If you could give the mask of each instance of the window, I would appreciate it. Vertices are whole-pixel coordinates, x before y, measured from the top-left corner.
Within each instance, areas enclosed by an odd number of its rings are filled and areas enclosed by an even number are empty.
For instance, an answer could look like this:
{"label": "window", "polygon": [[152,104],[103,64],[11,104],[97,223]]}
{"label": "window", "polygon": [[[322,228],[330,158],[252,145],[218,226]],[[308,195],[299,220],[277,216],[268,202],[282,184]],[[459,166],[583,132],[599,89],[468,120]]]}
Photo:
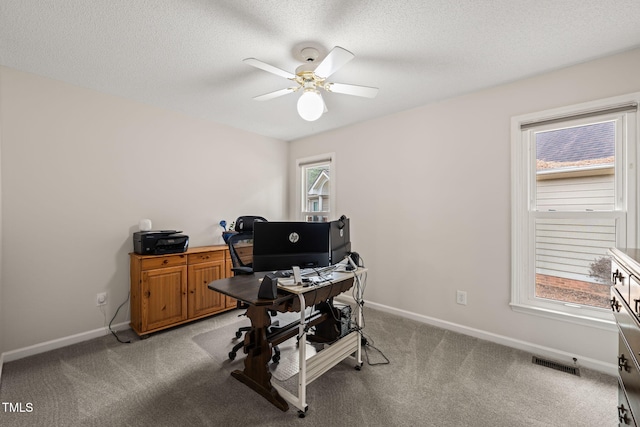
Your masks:
{"label": "window", "polygon": [[334,202],[334,195],[335,181],[334,174],[332,170],[333,158],[333,154],[303,159],[299,159],[297,162],[299,178],[298,180],[299,210],[300,220],[310,222],[329,222]]}
{"label": "window", "polygon": [[600,325],[612,322],[609,306],[610,270],[609,247],[635,246],[637,239],[637,163],[637,100],[640,94],[512,118],[512,306],[515,310],[561,318],[572,321]]}

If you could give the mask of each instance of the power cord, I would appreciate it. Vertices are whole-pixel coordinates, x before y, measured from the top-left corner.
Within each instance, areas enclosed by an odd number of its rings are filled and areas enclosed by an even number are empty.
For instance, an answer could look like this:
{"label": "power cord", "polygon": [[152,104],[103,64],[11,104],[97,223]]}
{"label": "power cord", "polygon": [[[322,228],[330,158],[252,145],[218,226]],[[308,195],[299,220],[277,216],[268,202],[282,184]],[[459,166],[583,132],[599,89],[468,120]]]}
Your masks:
{"label": "power cord", "polygon": [[126,341],[121,340],[118,336],[116,332],[112,328],[112,324],[116,317],[119,311],[129,300],[130,296],[130,292],[129,291],[127,298],[117,309],[113,317],[109,323],[109,330],[114,336],[117,340],[118,342],[123,343],[131,343],[131,341],[130,340]]}
{"label": "power cord", "polygon": [[[373,345],[373,341],[371,338],[367,338],[362,331],[360,331],[362,346],[364,350],[368,365],[371,366],[391,364],[389,360],[382,351]],[[384,361],[373,363],[370,361],[368,348],[375,350],[384,360]]]}
{"label": "power cord", "polygon": [[[366,287],[366,272],[362,274],[363,278],[361,280],[357,275],[356,278],[358,281],[358,286],[361,290],[360,292],[354,288],[352,292],[353,298],[360,310],[362,320],[362,324],[360,328],[356,327],[361,337],[361,345],[364,350],[368,365],[371,366],[390,364],[390,360],[386,357],[382,351],[373,345],[374,342],[372,338],[365,336],[364,332],[365,324],[366,324],[364,310],[364,301],[363,297]],[[369,353],[368,349],[373,349],[385,360],[381,362],[372,363],[369,357]],[[365,268],[364,259],[360,255],[359,260],[358,267]]]}

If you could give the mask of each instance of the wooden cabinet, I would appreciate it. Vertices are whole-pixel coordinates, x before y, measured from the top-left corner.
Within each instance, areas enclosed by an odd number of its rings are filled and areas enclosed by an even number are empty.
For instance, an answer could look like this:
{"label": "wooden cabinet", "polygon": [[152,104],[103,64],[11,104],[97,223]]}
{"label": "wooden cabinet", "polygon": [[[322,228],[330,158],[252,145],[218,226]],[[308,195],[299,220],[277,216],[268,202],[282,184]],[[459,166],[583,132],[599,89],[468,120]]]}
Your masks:
{"label": "wooden cabinet", "polygon": [[188,318],[196,318],[222,311],[226,308],[225,296],[217,292],[212,291],[206,286],[211,282],[226,277],[225,258],[223,251],[215,251],[188,255],[188,263],[187,280],[188,296],[187,300],[188,306]]}
{"label": "wooden cabinet", "polygon": [[236,301],[206,287],[212,281],[230,276],[230,260],[227,247],[223,245],[191,248],[184,253],[158,256],[130,254],[131,295],[131,327],[140,336],[235,308]]}
{"label": "wooden cabinet", "polygon": [[187,271],[186,266],[175,266],[141,271],[141,298],[142,330],[146,331],[159,329],[169,326],[187,319],[187,303],[186,299],[187,279]]}
{"label": "wooden cabinet", "polygon": [[627,425],[636,426],[640,411],[640,291],[640,249],[611,249],[612,259],[611,269],[613,286],[611,286],[611,306],[619,332],[618,354],[617,359],[618,371],[619,395],[617,411],[619,421],[619,425]]}

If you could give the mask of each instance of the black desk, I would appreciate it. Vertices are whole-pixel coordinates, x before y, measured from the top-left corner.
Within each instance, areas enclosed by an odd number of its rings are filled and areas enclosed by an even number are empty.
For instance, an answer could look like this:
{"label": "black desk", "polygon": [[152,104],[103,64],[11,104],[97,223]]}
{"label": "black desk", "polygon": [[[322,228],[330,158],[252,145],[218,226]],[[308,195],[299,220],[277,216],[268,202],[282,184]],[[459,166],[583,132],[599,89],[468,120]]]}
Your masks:
{"label": "black desk", "polygon": [[[305,392],[307,384],[351,354],[356,353],[357,370],[362,364],[360,357],[360,340],[359,331],[352,332],[338,341],[344,341],[335,348],[340,350],[339,355],[331,355],[331,351],[322,350],[320,354],[325,353],[322,368],[316,370],[310,379],[305,378],[307,365],[312,362],[307,362],[304,352],[305,345],[299,346],[302,360],[299,383],[299,396],[294,396],[280,387],[271,383],[271,374],[268,367],[273,346],[299,334],[304,343],[306,333],[304,327],[312,326],[327,322],[335,321],[331,315],[321,315],[313,319],[310,323],[304,319],[304,308],[328,301],[331,306],[334,297],[350,289],[365,269],[361,269],[356,273],[334,273],[331,281],[312,287],[290,287],[286,290],[279,287],[276,300],[260,299],[257,296],[263,272],[252,275],[242,275],[210,282],[209,288],[244,302],[248,305],[247,314],[251,322],[251,330],[244,335],[244,351],[247,355],[244,362],[244,370],[234,370],[231,375],[257,392],[281,410],[285,411],[289,409],[288,401],[295,405],[301,412],[301,416],[306,411]],[[280,312],[302,312],[300,324],[275,334],[269,335],[267,330],[272,323],[269,313],[271,309]],[[357,323],[361,327],[361,314],[358,306]]]}

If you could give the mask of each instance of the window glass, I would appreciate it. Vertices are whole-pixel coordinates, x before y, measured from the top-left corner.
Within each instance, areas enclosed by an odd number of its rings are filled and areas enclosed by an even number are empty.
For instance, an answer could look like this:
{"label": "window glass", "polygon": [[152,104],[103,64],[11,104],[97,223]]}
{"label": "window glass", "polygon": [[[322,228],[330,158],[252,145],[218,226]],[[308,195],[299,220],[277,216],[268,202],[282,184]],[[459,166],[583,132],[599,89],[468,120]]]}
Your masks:
{"label": "window glass", "polygon": [[559,211],[614,210],[615,196],[614,188],[615,180],[615,121],[609,121],[601,123],[592,124],[535,132],[536,162],[536,206],[538,210]]}
{"label": "window glass", "polygon": [[303,189],[301,210],[305,221],[314,222],[325,222],[329,221],[331,193],[331,165],[330,161],[325,161],[301,166],[302,170],[301,175],[303,180],[301,188]]}
{"label": "window glass", "polygon": [[[535,206],[539,212],[573,211],[578,212],[615,211],[615,120],[534,132],[536,155]],[[535,296],[567,303],[607,308],[610,282],[607,274],[604,278],[596,274],[611,261],[607,253],[609,248],[616,246],[616,222],[614,218],[596,218],[582,217],[564,218],[560,215],[549,214],[546,218],[535,218],[535,259],[536,265]]]}
{"label": "window glass", "polygon": [[614,219],[580,218],[536,218],[535,223],[535,297],[575,304],[604,308],[608,308],[610,288],[610,259],[608,255],[608,249],[616,246],[616,223]]}
{"label": "window glass", "polygon": [[512,118],[512,292],[511,305],[514,310],[596,326],[613,325],[609,303],[611,262],[608,252],[612,247],[635,247],[638,241],[638,174],[635,166],[638,162],[637,104],[640,93],[520,116]]}

